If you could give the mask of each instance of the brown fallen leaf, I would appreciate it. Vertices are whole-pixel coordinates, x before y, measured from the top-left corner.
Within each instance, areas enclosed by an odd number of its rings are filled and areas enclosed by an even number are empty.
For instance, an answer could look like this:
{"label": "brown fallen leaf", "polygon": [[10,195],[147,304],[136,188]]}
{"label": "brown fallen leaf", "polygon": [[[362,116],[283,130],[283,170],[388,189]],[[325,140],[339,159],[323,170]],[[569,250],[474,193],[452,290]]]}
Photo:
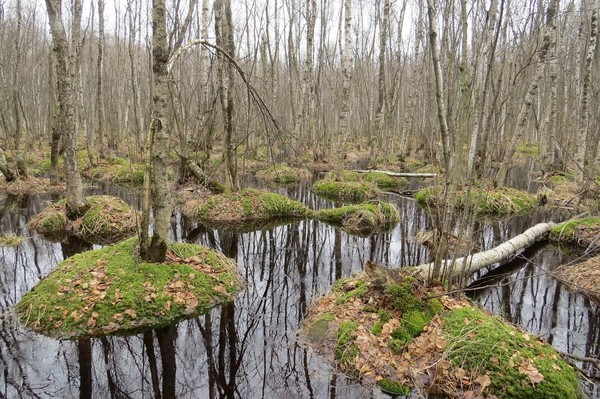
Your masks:
{"label": "brown fallen leaf", "polygon": [[135,310],[131,309],[127,309],[122,313],[124,313],[133,319],[137,318],[137,312]]}
{"label": "brown fallen leaf", "polygon": [[481,386],[481,392],[483,392],[487,387],[491,385],[491,381],[490,377],[486,374],[482,375],[481,375],[476,378],[475,381],[477,383]]}

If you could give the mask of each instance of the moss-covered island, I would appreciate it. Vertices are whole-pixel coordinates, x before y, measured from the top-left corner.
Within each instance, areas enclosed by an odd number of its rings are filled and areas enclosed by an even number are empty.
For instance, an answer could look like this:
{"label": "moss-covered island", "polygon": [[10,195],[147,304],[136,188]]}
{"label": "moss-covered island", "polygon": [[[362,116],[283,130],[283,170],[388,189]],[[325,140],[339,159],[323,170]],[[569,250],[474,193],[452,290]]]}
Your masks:
{"label": "moss-covered island", "polygon": [[600,217],[587,217],[583,218],[573,219],[556,225],[550,232],[550,238],[555,241],[576,244],[586,248],[592,246],[592,249],[597,249],[600,245],[598,238],[600,235]]}
{"label": "moss-covered island", "polygon": [[188,217],[195,220],[206,221],[212,224],[233,224],[247,222],[267,222],[279,218],[298,219],[310,216],[311,211],[301,203],[276,193],[253,189],[245,189],[237,191],[207,196],[202,198],[188,201],[182,204],[182,212]]}
{"label": "moss-covered island", "polygon": [[350,205],[329,209],[325,209],[315,212],[315,218],[330,224],[341,227],[346,231],[352,234],[369,234],[374,232],[387,230],[395,226],[400,220],[399,212],[393,204],[379,201],[371,201],[356,205]]}
{"label": "moss-covered island", "polygon": [[[501,187],[494,189],[482,189],[474,187],[468,190],[465,189],[457,191],[454,195],[457,209],[462,209],[467,208],[472,209],[474,214],[479,217],[496,216],[505,216],[525,213],[533,209],[539,205],[538,197],[523,191],[507,187]],[[440,187],[435,186],[420,190],[416,193],[415,198],[418,204],[424,208],[435,208],[439,202],[444,193]]]}
{"label": "moss-covered island", "polygon": [[61,239],[67,235],[73,235],[91,243],[106,244],[114,243],[135,233],[138,219],[135,211],[129,205],[119,198],[103,195],[86,197],[87,211],[80,217],[75,220],[68,219],[66,213],[66,200],[63,199],[46,207],[40,213],[30,220],[29,227],[48,238],[55,239]]}
{"label": "moss-covered island", "polygon": [[408,184],[407,180],[403,178],[393,177],[382,172],[372,171],[362,173],[346,170],[335,170],[326,174],[324,178],[314,183],[312,189],[316,194],[325,198],[338,201],[357,203],[376,198],[381,194],[381,190],[391,190]]}
{"label": "moss-covered island", "polygon": [[274,164],[267,168],[259,171],[256,173],[256,177],[262,180],[269,182],[285,185],[309,179],[310,177],[310,172],[306,169],[293,167],[283,164]]}
{"label": "moss-covered island", "polygon": [[411,389],[418,395],[435,393],[445,397],[491,397],[511,399],[540,398],[581,398],[577,372],[560,357],[551,346],[475,307],[465,300],[442,295],[439,288],[429,289],[418,279],[387,271],[383,280],[372,274],[363,274],[336,282],[332,293],[315,301],[303,326],[303,331],[308,343],[347,374],[360,378],[363,383],[377,384],[386,393],[407,395]]}
{"label": "moss-covered island", "polygon": [[142,262],[138,257],[137,238],[130,238],[117,244],[82,253],[69,258],[60,263],[55,270],[24,296],[16,306],[16,311],[21,322],[30,329],[50,337],[71,339],[117,333],[134,333],[145,329],[161,327],[206,311],[219,304],[231,300],[241,285],[233,260],[209,248],[187,243],[169,243],[166,262],[159,264]]}

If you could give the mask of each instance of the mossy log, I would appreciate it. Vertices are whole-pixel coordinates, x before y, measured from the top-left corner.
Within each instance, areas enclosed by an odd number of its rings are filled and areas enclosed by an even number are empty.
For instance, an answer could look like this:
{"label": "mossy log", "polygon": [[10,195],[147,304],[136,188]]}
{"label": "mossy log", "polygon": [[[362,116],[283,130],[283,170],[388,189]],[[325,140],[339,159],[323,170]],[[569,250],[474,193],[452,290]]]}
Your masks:
{"label": "mossy log", "polygon": [[[449,277],[456,277],[462,274],[469,274],[503,260],[513,255],[517,252],[531,245],[550,231],[556,224],[553,222],[540,223],[528,229],[524,232],[501,244],[489,250],[456,259],[447,259],[442,261],[440,267],[440,274]],[[436,264],[432,262],[414,267],[416,271],[423,279],[432,275]]]}

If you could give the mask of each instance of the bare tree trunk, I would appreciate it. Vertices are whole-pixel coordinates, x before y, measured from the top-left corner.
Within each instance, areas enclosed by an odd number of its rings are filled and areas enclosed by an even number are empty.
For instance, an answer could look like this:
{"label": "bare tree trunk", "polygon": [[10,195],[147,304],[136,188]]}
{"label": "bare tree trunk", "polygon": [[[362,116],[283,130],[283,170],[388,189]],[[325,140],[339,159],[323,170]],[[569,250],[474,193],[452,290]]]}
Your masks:
{"label": "bare tree trunk", "polygon": [[0,171],[4,176],[7,182],[11,182],[17,179],[14,173],[9,167],[6,160],[3,149],[1,147],[0,150]]}
{"label": "bare tree trunk", "polygon": [[517,117],[517,125],[506,149],[495,180],[501,184],[505,182],[508,170],[518,143],[523,135],[528,114],[532,106],[534,98],[537,94],[539,89],[539,83],[542,76],[550,47],[552,43],[552,24],[557,10],[558,0],[552,0],[548,5],[546,13],[546,22],[541,46],[538,52],[538,62],[535,74],[530,83],[528,90]]}
{"label": "bare tree trunk", "polygon": [[591,81],[592,67],[596,45],[598,30],[598,1],[594,0],[594,6],[591,18],[591,28],[590,35],[586,57],[584,63],[583,74],[581,86],[580,109],[579,117],[578,144],[575,160],[578,166],[576,171],[578,180],[582,182],[586,168],[586,162],[588,141],[589,121],[589,112],[591,97]]}
{"label": "bare tree trunk", "polygon": [[[218,66],[220,86],[220,96],[223,118],[225,134],[224,139],[225,157],[228,175],[228,183],[230,188],[235,191],[238,187],[236,168],[236,157],[233,146],[233,137],[234,129],[233,124],[234,110],[233,95],[234,71],[232,66],[223,55],[218,55]],[[214,4],[216,41],[218,46],[224,48],[227,53],[230,57],[234,57],[234,50],[233,31],[230,0],[216,0]]]}
{"label": "bare tree trunk", "polygon": [[551,166],[554,166],[555,142],[556,138],[558,97],[557,92],[558,79],[557,70],[557,55],[556,16],[559,11],[559,0],[556,0],[556,10],[555,15],[548,26],[551,41],[549,50],[548,61],[550,84],[550,102],[544,121],[544,137],[541,138],[540,143],[541,146],[540,151],[543,160],[546,165],[549,162]]}
{"label": "bare tree trunk", "polygon": [[73,66],[69,64],[69,48],[66,34],[62,20],[62,13],[60,0],[46,0],[46,4],[52,38],[53,47],[57,63],[57,86],[60,121],[60,128],[62,132],[64,147],[64,158],[67,192],[67,213],[70,218],[80,216],[86,206],[81,178],[79,173],[76,154],[77,148],[77,140],[74,115]]}
{"label": "bare tree trunk", "polygon": [[100,158],[105,158],[104,137],[105,133],[104,120],[104,94],[103,90],[104,68],[104,47],[105,43],[104,30],[104,11],[105,5],[104,0],[97,0],[98,12],[98,44],[97,67],[97,78],[96,113],[97,122],[96,131],[96,139],[99,144],[99,152]]}
{"label": "bare tree trunk", "polygon": [[384,0],[383,11],[380,28],[379,47],[379,60],[378,83],[378,100],[376,112],[374,120],[375,128],[375,139],[371,144],[370,154],[372,159],[375,153],[375,144],[378,148],[377,150],[381,149],[383,141],[384,119],[385,97],[385,68],[386,56],[388,23],[390,8],[390,0]]}
{"label": "bare tree trunk", "polygon": [[[550,231],[556,224],[552,222],[540,223],[528,229],[524,232],[501,244],[489,250],[461,258],[453,259],[449,259],[442,262],[443,275],[452,278],[463,274],[467,275],[473,273],[482,268],[501,261],[516,253],[519,250],[526,248],[534,243],[541,237]],[[432,275],[435,266],[434,262],[417,266],[415,268],[424,279]]]}
{"label": "bare tree trunk", "polygon": [[48,82],[50,94],[50,99],[49,110],[51,115],[49,120],[51,133],[50,150],[50,181],[52,185],[58,185],[58,166],[60,145],[62,133],[60,126],[60,110],[58,98],[56,74],[57,66],[54,51],[50,51],[48,55]]}
{"label": "bare tree trunk", "polygon": [[[169,89],[167,80],[168,76],[167,64],[169,59],[169,53],[167,41],[165,0],[152,0],[152,31],[153,81],[152,120],[148,137],[145,182],[144,202],[140,240],[140,255],[143,259],[155,262],[163,262],[166,254],[168,233],[171,215],[171,203],[167,175],[167,163],[169,151],[169,129],[167,117],[167,106]],[[154,226],[151,242],[149,238],[150,213],[154,214]]]}
{"label": "bare tree trunk", "polygon": [[350,109],[349,105],[350,99],[349,93],[352,68],[351,32],[352,24],[352,0],[344,0],[344,16],[345,20],[344,31],[344,47],[342,55],[342,72],[343,76],[342,89],[341,108],[339,120],[339,131],[338,136],[340,140],[340,145],[338,149],[338,157],[341,159],[344,154],[345,143],[349,134],[348,130],[349,124],[349,113]]}
{"label": "bare tree trunk", "polygon": [[22,12],[21,1],[17,0],[16,7],[16,19],[15,50],[13,54],[15,61],[15,65],[13,73],[13,84],[14,84],[12,96],[15,124],[14,147],[14,153],[16,164],[16,170],[18,177],[25,178],[28,176],[22,149],[22,128],[21,123],[20,94],[18,88],[20,87],[19,82],[20,79],[19,74],[21,71],[22,49],[22,39],[21,35],[22,31]]}
{"label": "bare tree trunk", "polygon": [[447,120],[446,102],[444,97],[444,87],[443,78],[439,56],[439,45],[437,39],[437,31],[435,19],[435,15],[436,11],[434,1],[436,0],[427,0],[428,15],[429,21],[429,28],[430,46],[435,79],[435,87],[437,110],[441,138],[444,166],[447,177],[452,169],[452,161],[450,151],[450,133]]}

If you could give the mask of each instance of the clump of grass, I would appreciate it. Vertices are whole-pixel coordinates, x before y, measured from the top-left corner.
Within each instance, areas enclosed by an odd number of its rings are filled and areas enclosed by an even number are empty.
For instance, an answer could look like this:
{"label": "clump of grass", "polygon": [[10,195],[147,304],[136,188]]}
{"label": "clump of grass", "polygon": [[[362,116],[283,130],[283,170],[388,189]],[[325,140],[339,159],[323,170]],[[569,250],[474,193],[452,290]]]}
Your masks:
{"label": "clump of grass", "polygon": [[388,378],[384,378],[377,384],[383,392],[392,395],[405,395],[405,396],[410,394],[410,387],[407,386],[397,381]]}
{"label": "clump of grass", "polygon": [[517,152],[522,154],[531,156],[535,156],[539,155],[540,150],[538,145],[533,143],[529,143],[523,142],[524,143],[519,143],[517,146]]}
{"label": "clump of grass", "polygon": [[[459,210],[469,206],[478,217],[493,216],[502,216],[518,214],[523,214],[538,206],[538,200],[536,196],[520,190],[506,187],[502,187],[497,189],[480,189],[460,190],[455,193],[456,206]],[[439,187],[430,187],[421,190],[415,194],[415,198],[417,202],[421,207],[428,208],[437,206],[444,193]]]}
{"label": "clump of grass", "polygon": [[139,186],[143,185],[144,177],[144,171],[142,165],[133,165],[124,166],[118,169],[112,180],[114,183],[121,184],[131,185],[135,186]]}
{"label": "clump of grass", "polygon": [[345,206],[336,208],[320,210],[315,213],[315,218],[322,221],[344,228],[347,232],[360,234],[367,232],[372,232],[378,229],[388,229],[396,225],[400,219],[399,213],[393,204],[379,201],[371,201],[362,204]]}
{"label": "clump of grass", "polygon": [[358,280],[356,284],[355,288],[343,293],[336,299],[336,303],[340,304],[354,299],[355,298],[364,296],[368,291],[367,283],[363,280]]}
{"label": "clump of grass", "polygon": [[310,173],[308,170],[289,166],[284,164],[275,164],[256,173],[257,178],[270,182],[282,184],[288,184],[300,181],[310,179]]}
{"label": "clump of grass", "polygon": [[246,221],[266,221],[277,218],[301,218],[309,216],[311,211],[302,204],[279,194],[253,189],[247,189],[234,192],[224,193],[210,196],[195,200],[189,201],[181,207],[185,215],[193,219],[204,220],[215,223],[234,223]]}
{"label": "clump of grass", "polygon": [[355,338],[354,333],[358,327],[358,323],[351,321],[343,321],[340,325],[336,335],[337,341],[334,350],[334,358],[343,366],[349,366],[359,354],[359,348],[354,342]]}
{"label": "clump of grass", "polygon": [[394,177],[382,172],[376,171],[368,171],[370,172],[363,173],[362,176],[364,180],[374,183],[378,187],[383,190],[387,190],[399,188],[408,185],[409,183],[407,179],[402,177]]}
{"label": "clump of grass", "polygon": [[21,245],[21,244],[25,239],[24,237],[16,235],[9,234],[9,235],[0,236],[0,247],[15,247]]}
{"label": "clump of grass", "polygon": [[71,234],[91,243],[106,244],[113,243],[133,234],[136,230],[138,218],[135,211],[124,201],[116,197],[101,195],[86,197],[87,209],[83,215],[75,220],[69,220],[66,216],[66,200],[63,199],[47,207],[30,220],[28,227],[49,238],[59,239],[66,235]]}
{"label": "clump of grass", "polygon": [[219,303],[231,300],[234,293],[240,289],[240,283],[232,260],[211,249],[191,244],[170,244],[167,263],[158,264],[141,261],[138,256],[137,238],[131,238],[114,245],[76,255],[60,263],[54,271],[22,298],[15,308],[21,322],[34,331],[55,338],[75,338],[116,333],[126,333],[165,326],[183,318],[205,312]]}
{"label": "clump of grass", "polygon": [[448,340],[447,355],[453,364],[475,375],[487,374],[490,378],[491,384],[486,394],[493,395],[502,398],[520,399],[533,398],[581,398],[576,371],[561,358],[552,347],[545,343],[540,342],[513,327],[508,325],[476,308],[456,308],[442,315],[444,321],[443,330]]}
{"label": "clump of grass", "polygon": [[361,202],[371,199],[377,198],[381,192],[375,185],[369,182],[349,181],[337,181],[324,179],[313,183],[312,190],[315,194],[328,199],[354,203]]}

